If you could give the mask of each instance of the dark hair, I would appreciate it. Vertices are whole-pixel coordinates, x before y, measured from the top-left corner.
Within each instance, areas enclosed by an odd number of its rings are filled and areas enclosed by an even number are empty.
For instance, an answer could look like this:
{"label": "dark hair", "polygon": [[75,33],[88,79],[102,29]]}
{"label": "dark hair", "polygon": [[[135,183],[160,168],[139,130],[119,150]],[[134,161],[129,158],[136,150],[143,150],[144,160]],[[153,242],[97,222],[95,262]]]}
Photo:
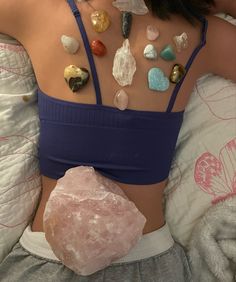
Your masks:
{"label": "dark hair", "polygon": [[200,16],[208,14],[211,6],[214,6],[214,0],[145,0],[146,3],[149,8],[153,13],[155,15],[162,19],[168,19],[170,18],[170,14],[177,14],[181,15],[189,21],[189,22],[194,23],[194,19],[198,18]]}

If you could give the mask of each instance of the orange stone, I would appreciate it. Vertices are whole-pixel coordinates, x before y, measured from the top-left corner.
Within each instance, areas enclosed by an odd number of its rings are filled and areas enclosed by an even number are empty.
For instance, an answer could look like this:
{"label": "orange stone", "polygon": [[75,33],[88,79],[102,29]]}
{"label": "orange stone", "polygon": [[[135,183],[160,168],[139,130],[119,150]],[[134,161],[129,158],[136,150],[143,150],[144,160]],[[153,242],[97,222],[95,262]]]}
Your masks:
{"label": "orange stone", "polygon": [[98,56],[104,56],[106,54],[107,50],[105,45],[99,40],[93,40],[91,43],[91,49],[93,53],[94,54]]}

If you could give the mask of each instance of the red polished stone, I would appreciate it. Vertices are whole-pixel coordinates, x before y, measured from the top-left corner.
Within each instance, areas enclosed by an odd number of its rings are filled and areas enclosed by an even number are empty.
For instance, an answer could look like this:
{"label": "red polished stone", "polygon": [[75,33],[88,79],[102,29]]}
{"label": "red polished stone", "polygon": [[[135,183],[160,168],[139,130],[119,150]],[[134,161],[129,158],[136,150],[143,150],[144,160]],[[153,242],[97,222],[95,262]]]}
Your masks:
{"label": "red polished stone", "polygon": [[99,40],[93,40],[91,43],[91,49],[93,53],[94,54],[98,56],[104,56],[106,54],[107,50],[105,45]]}

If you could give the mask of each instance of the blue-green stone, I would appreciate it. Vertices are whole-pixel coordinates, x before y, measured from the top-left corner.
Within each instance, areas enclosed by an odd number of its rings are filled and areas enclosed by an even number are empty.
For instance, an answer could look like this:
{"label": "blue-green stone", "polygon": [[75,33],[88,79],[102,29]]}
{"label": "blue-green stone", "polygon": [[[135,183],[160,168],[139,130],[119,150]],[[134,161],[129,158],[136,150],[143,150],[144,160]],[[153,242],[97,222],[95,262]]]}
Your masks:
{"label": "blue-green stone", "polygon": [[160,53],[160,57],[165,60],[168,61],[172,61],[176,59],[176,56],[173,48],[172,45],[168,44],[170,45],[165,46],[161,52]]}
{"label": "blue-green stone", "polygon": [[166,91],[169,87],[170,84],[169,79],[168,79],[160,68],[154,67],[155,68],[151,68],[148,73],[148,79],[149,89],[157,91],[162,91],[160,92]]}

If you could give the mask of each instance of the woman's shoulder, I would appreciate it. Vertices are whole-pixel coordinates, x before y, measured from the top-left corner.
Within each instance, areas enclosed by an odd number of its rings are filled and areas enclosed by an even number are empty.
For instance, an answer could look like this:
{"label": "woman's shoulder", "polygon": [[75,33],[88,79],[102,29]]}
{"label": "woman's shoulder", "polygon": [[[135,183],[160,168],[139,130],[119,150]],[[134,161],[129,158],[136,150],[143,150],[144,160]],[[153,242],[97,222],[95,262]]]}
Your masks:
{"label": "woman's shoulder", "polygon": [[38,16],[41,11],[45,10],[47,5],[50,5],[50,1],[44,0],[44,6],[41,1],[33,0],[26,0],[22,1],[14,0],[0,0],[0,33],[8,34],[13,37],[20,41],[21,37],[28,33],[31,27],[31,23],[39,20]]}
{"label": "woman's shoulder", "polygon": [[208,22],[207,43],[207,48],[206,48],[208,55],[208,61],[209,71],[222,76],[229,79],[236,81],[236,74],[235,70],[236,66],[236,54],[235,50],[236,42],[236,26],[232,24],[221,18],[214,16],[210,16],[207,18]]}
{"label": "woman's shoulder", "polygon": [[12,1],[6,0],[0,0],[0,8],[1,6],[0,13],[0,33],[8,34],[9,35],[16,38],[17,36],[23,28],[23,26],[25,23],[25,15],[27,14],[26,5],[27,7],[26,2],[28,1],[24,1],[10,0]]}

